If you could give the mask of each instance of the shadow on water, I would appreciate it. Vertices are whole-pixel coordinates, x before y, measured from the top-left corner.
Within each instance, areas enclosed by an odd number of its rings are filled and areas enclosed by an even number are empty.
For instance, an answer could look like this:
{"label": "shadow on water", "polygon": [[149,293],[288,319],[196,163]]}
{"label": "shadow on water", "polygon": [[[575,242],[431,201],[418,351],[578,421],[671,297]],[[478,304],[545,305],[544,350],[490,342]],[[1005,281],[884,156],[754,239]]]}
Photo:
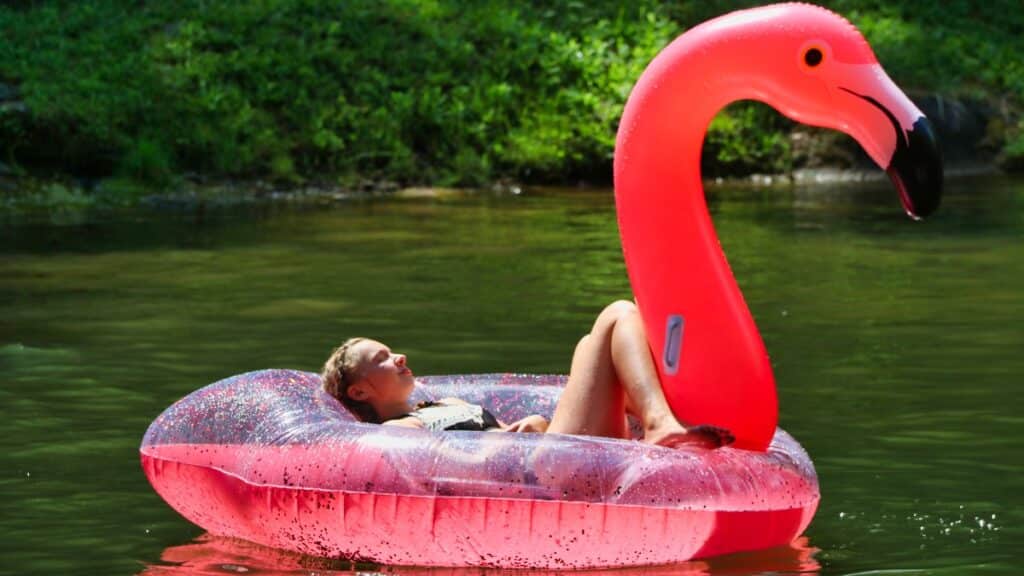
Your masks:
{"label": "shadow on water", "polygon": [[[266,232],[258,224],[274,220],[301,220],[303,215],[341,210],[360,220],[378,214],[421,214],[424,209],[484,203],[493,208],[515,209],[525,198],[502,193],[468,191],[464,193],[430,197],[348,199],[343,201],[286,203],[268,201],[248,204],[213,206],[190,202],[151,206],[132,211],[86,211],[71,220],[58,220],[38,214],[0,222],[0,253],[47,254],[57,252],[100,252],[170,248],[202,248],[242,245],[260,240]],[[856,184],[759,187],[712,186],[708,190],[709,208],[714,216],[723,210],[765,226],[797,232],[829,231],[863,235],[944,235],[947,226],[955,226],[961,233],[986,236],[1012,233],[1020,228],[1023,199],[1017,182],[1002,177],[980,176],[960,178],[948,183],[943,209],[929,219],[935,226],[904,227],[906,219],[890,183],[883,181]],[[567,193],[561,190],[528,190],[525,196],[537,199]],[[611,196],[610,189],[569,193],[578,197]]]}
{"label": "shadow on water", "polygon": [[[425,209],[464,206],[514,207],[523,203],[510,193],[466,190],[439,195],[385,196],[337,199],[306,199],[289,202],[269,199],[242,203],[209,204],[192,201],[146,204],[134,209],[82,209],[70,218],[63,217],[61,209],[23,214],[0,215],[0,253],[50,254],[56,252],[100,253],[105,252],[184,248],[197,249],[251,244],[264,238],[263,224],[269,222],[285,223],[304,220],[309,215],[341,212],[349,215],[356,222],[381,214],[419,214]],[[605,196],[606,190],[594,192]]]}
{"label": "shadow on water", "polygon": [[226,241],[241,244],[258,240],[259,229],[258,224],[276,218],[329,209],[317,204],[293,205],[262,203],[257,204],[208,208],[197,204],[176,205],[172,208],[142,207],[135,210],[83,212],[78,218],[56,221],[44,214],[34,214],[19,218],[9,218],[7,222],[0,225],[0,253],[50,254],[58,252],[85,253],[101,253],[113,251],[138,251],[165,248],[199,249],[225,245]]}
{"label": "shadow on water", "polygon": [[824,232],[876,237],[911,237],[948,236],[952,227],[960,234],[997,237],[1018,233],[1024,208],[1024,195],[1019,181],[997,176],[971,176],[948,181],[941,209],[917,226],[907,226],[907,220],[894,189],[888,181],[833,185],[720,188],[709,188],[709,203],[713,215],[724,209],[737,216],[741,215],[760,225],[794,233]]}

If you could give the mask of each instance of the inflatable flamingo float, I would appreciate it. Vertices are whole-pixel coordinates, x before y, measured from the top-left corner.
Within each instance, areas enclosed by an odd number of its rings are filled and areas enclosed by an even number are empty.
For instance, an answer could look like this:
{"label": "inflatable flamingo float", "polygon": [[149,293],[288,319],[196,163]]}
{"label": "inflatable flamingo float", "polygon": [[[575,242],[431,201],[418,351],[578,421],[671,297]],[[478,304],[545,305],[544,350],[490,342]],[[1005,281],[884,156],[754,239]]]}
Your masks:
{"label": "inflatable flamingo float", "polygon": [[658,365],[663,389],[677,416],[687,422],[707,422],[726,427],[736,435],[736,447],[763,451],[774,434],[777,415],[776,389],[767,353],[719,245],[705,203],[699,168],[701,147],[708,124],[721,108],[740,99],[762,100],[798,122],[840,130],[852,136],[893,179],[906,212],[917,219],[937,209],[942,189],[942,165],[932,129],[927,119],[885,73],[862,35],[847,21],[825,9],[803,4],[782,4],[732,13],[697,26],[670,44],[650,64],[630,95],[620,124],[615,157],[615,186],[619,224],[628,272]]}
{"label": "inflatable flamingo float", "polygon": [[[616,201],[627,266],[666,395],[677,415],[686,422],[717,424],[735,432],[736,446],[717,450],[671,449],[623,440],[577,436],[434,432],[359,423],[333,398],[320,391],[317,374],[277,369],[243,374],[204,387],[171,406],[150,425],[140,449],[144,471],[157,492],[182,515],[213,533],[309,554],[405,565],[582,568],[658,564],[787,544],[799,536],[811,521],[820,497],[812,462],[794,439],[778,428],[775,386],[765,349],[717,242],[702,194],[698,160],[706,126],[720,108],[742,97],[765,101],[797,121],[840,129],[852,135],[893,178],[906,211],[916,219],[936,209],[941,191],[941,163],[928,121],[885,74],[862,36],[843,18],[813,5],[787,4],[736,12],[702,24],[675,40],[649,65],[630,96],[620,125],[615,160]],[[551,415],[565,377],[516,375],[471,375],[421,378],[414,400],[453,396],[488,406],[501,420],[512,421],[530,413]]]}

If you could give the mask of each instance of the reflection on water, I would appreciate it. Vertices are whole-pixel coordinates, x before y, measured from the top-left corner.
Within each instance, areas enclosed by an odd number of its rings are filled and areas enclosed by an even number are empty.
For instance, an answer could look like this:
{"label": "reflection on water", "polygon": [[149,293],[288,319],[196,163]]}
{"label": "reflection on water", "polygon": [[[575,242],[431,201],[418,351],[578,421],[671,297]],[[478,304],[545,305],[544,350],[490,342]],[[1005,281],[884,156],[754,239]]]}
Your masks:
{"label": "reflection on water", "polygon": [[160,555],[160,562],[150,564],[139,574],[147,576],[186,576],[249,573],[267,575],[352,573],[356,569],[361,574],[391,574],[399,576],[561,576],[586,575],[623,576],[627,575],[652,576],[702,576],[710,574],[726,575],[760,573],[807,573],[816,574],[820,567],[814,558],[817,549],[810,545],[807,538],[801,538],[787,546],[670,566],[607,570],[571,571],[511,570],[477,568],[446,568],[382,567],[371,564],[357,563],[305,556],[262,546],[243,541],[204,534],[189,544],[170,546]]}
{"label": "reflection on water", "polygon": [[[316,371],[333,346],[349,335],[371,335],[406,353],[417,375],[497,372],[564,373],[576,341],[605,303],[629,295],[610,192],[545,190],[511,197],[487,194],[353,202],[329,206],[257,206],[172,212],[145,210],[114,214],[88,214],[71,222],[4,221],[0,228],[0,474],[0,518],[5,564],[20,572],[135,573],[140,559],[157,571],[176,568],[158,558],[200,534],[154,494],[139,469],[138,443],[148,424],[169,404],[200,386],[230,375],[271,366]],[[926,223],[909,223],[889,185],[822,189],[712,189],[712,211],[722,244],[771,355],[779,390],[781,425],[802,443],[816,463],[823,499],[809,533],[822,574],[879,571],[1014,574],[1023,563],[1019,543],[1024,540],[1024,423],[1017,401],[1024,368],[1024,181],[996,178],[951,181],[942,209]],[[715,573],[748,571],[716,558],[695,568]]]}

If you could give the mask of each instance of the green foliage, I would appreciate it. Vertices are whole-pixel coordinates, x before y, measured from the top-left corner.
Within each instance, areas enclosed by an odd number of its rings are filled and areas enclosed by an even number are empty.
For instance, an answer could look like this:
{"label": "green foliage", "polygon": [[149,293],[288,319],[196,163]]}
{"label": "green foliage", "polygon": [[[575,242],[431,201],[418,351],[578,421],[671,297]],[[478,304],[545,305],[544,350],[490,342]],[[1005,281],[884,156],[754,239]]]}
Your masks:
{"label": "green foliage", "polygon": [[174,174],[170,154],[161,140],[157,139],[142,137],[131,143],[120,160],[119,167],[122,175],[137,180],[151,183],[162,186],[172,182]]}
{"label": "green foliage", "polygon": [[[753,2],[706,2],[530,0],[187,0],[141,3],[128,0],[48,1],[0,5],[0,82],[18,86],[29,113],[0,113],[0,140],[6,164],[35,165],[94,176],[116,175],[162,185],[172,183],[174,174],[187,170],[217,177],[263,177],[291,184],[306,178],[378,179],[409,183],[481,185],[500,177],[561,181],[578,178],[608,180],[618,118],[631,87],[649,60],[673,37],[695,23]],[[1015,108],[1024,92],[1024,69],[1018,55],[1024,52],[1024,16],[1015,3],[1003,0],[981,8],[973,2],[838,0],[832,5],[861,27],[894,79],[910,87],[1003,99]],[[759,104],[733,106],[711,124],[704,168],[713,175],[789,169],[788,122]]]}
{"label": "green foliage", "polygon": [[48,182],[37,186],[33,186],[31,190],[20,190],[16,193],[0,195],[0,209],[9,214],[48,214],[58,223],[80,222],[82,215],[96,204],[95,198],[82,192],[79,188],[56,182]]}
{"label": "green foliage", "polygon": [[1000,161],[1004,168],[1018,172],[1024,171],[1024,120],[1017,127],[1013,135],[1009,138],[1008,142],[1001,155]]}
{"label": "green foliage", "polygon": [[871,43],[880,61],[900,83],[959,95],[984,96],[1009,96],[1018,99],[1024,94],[1024,69],[1019,56],[1024,46],[1024,14],[1018,1],[1000,0],[981,4],[964,0],[938,3],[921,0],[905,0],[894,3],[880,3],[844,0],[836,2],[833,7],[847,15],[859,28]]}
{"label": "green foliage", "polygon": [[784,173],[792,169],[792,157],[785,129],[791,122],[767,107],[759,104],[743,102],[731,106],[716,116],[709,127],[705,143],[703,173],[708,176],[716,176],[757,172]]}

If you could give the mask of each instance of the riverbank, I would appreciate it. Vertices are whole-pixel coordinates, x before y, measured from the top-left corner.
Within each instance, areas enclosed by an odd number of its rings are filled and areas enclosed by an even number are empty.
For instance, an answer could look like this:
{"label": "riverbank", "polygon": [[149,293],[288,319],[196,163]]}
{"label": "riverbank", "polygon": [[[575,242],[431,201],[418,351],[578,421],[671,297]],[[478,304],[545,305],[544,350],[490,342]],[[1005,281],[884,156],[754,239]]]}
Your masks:
{"label": "riverbank", "polygon": [[[359,187],[345,187],[325,182],[286,186],[263,180],[236,180],[215,182],[180,179],[176,185],[153,189],[135,182],[118,180],[100,181],[87,186],[80,181],[66,178],[42,179],[24,176],[14,178],[0,176],[0,222],[14,223],[40,219],[57,223],[73,223],[89,219],[90,214],[149,208],[162,212],[202,213],[207,210],[260,205],[289,206],[327,205],[376,199],[441,200],[477,195],[514,196],[552,189],[609,190],[612,184],[581,182],[558,185],[532,185],[510,181],[500,181],[481,187],[404,186],[394,182],[365,182]],[[887,181],[886,172],[876,169],[842,169],[823,167],[798,169],[786,174],[769,174],[755,173],[744,176],[706,178],[703,183],[708,194],[722,190],[754,188],[820,190],[833,190],[837,187],[859,186]],[[1001,173],[994,164],[960,165],[946,170],[946,181]]]}
{"label": "riverbank", "polygon": [[[89,196],[97,188],[130,203],[140,189],[174,190],[189,182],[268,182],[274,188],[293,190],[313,186],[347,190],[417,186],[489,187],[493,182],[544,184],[609,183],[617,118],[632,85],[651,57],[675,36],[696,23],[753,2],[601,2],[553,7],[544,2],[377,1],[280,0],[242,5],[221,1],[137,4],[126,0],[85,0],[77,3],[37,2],[0,6],[0,159],[0,176],[66,181]],[[992,164],[1012,169],[1024,167],[1024,126],[1020,123],[1024,72],[1019,65],[1024,17],[1011,1],[978,10],[965,2],[939,6],[910,0],[880,6],[866,0],[830,2],[862,30],[888,71],[937,124],[950,164]],[[847,138],[797,126],[763,105],[739,103],[722,112],[708,129],[703,170],[709,178],[744,177],[753,173],[786,174],[803,169],[860,169],[866,159]]]}

